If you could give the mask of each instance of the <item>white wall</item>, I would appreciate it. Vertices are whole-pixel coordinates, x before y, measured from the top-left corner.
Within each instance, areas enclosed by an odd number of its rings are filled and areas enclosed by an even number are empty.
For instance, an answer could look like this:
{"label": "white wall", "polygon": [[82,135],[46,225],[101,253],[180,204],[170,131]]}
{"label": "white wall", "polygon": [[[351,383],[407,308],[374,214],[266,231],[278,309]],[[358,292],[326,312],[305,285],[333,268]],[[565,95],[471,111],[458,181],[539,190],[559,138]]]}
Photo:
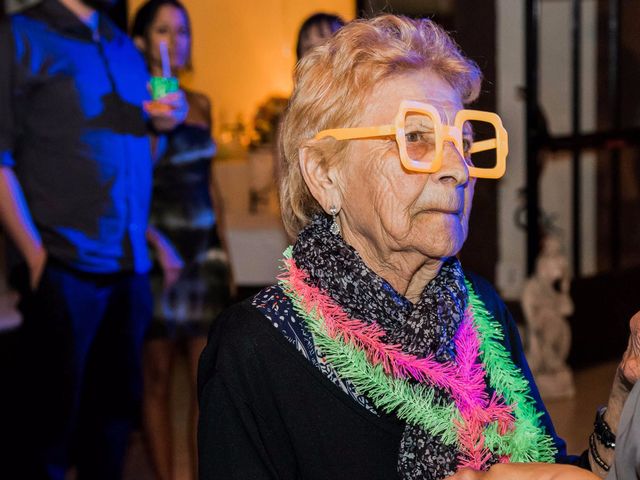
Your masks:
{"label": "white wall", "polygon": [[[498,110],[509,133],[510,151],[506,176],[499,183],[499,261],[497,267],[497,283],[504,297],[513,299],[519,297],[526,274],[526,240],[524,231],[517,228],[514,222],[514,215],[519,205],[518,190],[525,186],[525,159],[524,102],[518,98],[517,88],[524,85],[525,64],[525,0],[497,0],[497,57]],[[571,129],[571,2],[567,0],[541,2],[539,58],[540,76],[539,92],[542,107],[546,114],[551,132],[555,135],[569,134]],[[565,255],[571,259],[571,177],[570,154],[555,154],[549,161],[541,177],[540,188],[541,206],[546,213],[554,217],[556,225],[561,229]],[[590,131],[595,127],[596,101],[596,45],[597,39],[596,0],[584,0],[582,26],[582,131]],[[595,156],[590,153],[584,155],[582,162],[582,236],[582,266],[584,274],[594,273],[596,266],[596,191]]]}

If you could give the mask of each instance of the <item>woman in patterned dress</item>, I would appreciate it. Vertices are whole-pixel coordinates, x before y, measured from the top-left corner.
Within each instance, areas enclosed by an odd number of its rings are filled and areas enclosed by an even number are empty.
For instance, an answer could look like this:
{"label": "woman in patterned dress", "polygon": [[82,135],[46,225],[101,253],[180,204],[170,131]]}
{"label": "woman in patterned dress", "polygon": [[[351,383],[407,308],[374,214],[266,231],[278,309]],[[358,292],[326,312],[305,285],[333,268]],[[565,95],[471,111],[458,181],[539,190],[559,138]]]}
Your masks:
{"label": "woman in patterned dress", "polygon": [[[184,89],[190,109],[186,121],[165,137],[156,148],[162,152],[155,165],[152,205],[148,238],[156,253],[156,267],[152,273],[155,302],[154,317],[148,332],[144,355],[144,424],[153,466],[159,480],[173,479],[173,441],[170,402],[171,374],[176,354],[185,352],[192,389],[190,415],[192,428],[189,443],[195,477],[195,425],[197,414],[197,403],[195,399],[195,380],[198,358],[206,342],[206,336],[213,318],[229,303],[229,275],[223,243],[219,196],[211,175],[216,146],[211,136],[211,108],[209,100],[204,94]],[[166,42],[173,76],[177,76],[190,64],[191,32],[187,11],[180,2],[173,0],[151,0],[143,5],[137,13],[133,25],[132,35],[136,44],[145,55],[151,74],[159,77],[162,73],[160,42]]]}

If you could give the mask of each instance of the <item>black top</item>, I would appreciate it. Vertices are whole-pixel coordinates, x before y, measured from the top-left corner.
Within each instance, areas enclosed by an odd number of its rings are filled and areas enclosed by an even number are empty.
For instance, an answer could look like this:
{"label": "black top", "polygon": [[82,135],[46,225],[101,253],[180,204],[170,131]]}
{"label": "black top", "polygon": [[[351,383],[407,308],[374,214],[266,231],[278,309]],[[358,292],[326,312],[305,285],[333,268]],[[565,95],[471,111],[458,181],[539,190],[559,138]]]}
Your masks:
{"label": "black top", "polygon": [[0,22],[0,165],[13,169],[24,191],[28,206],[50,256],[67,265],[86,272],[109,273],[125,270],[145,271],[150,267],[145,236],[151,190],[152,161],[146,120],[141,103],[150,96],[146,88],[148,74],[144,61],[130,39],[102,14],[98,16],[97,35],[57,0],[45,0],[35,6]]}
{"label": "black top", "polygon": [[153,183],[153,201],[151,207],[150,222],[169,238],[171,242],[178,250],[185,263],[189,264],[205,253],[210,246],[210,239],[215,227],[216,220],[209,192],[210,169],[212,158],[217,150],[208,128],[184,123],[165,136],[168,144],[165,153],[154,166]]}
{"label": "black top", "polygon": [[[271,323],[246,300],[223,313],[215,322],[200,362],[199,377],[200,419],[198,437],[201,480],[226,479],[371,479],[390,480],[398,477],[396,470],[400,442],[404,428],[404,423],[392,415],[377,416],[359,405],[300,354]],[[552,437],[558,449],[558,461],[576,463],[578,459],[566,456],[565,442],[557,436],[539,395],[526,362],[516,326],[506,308],[493,289],[486,281],[470,275],[476,291],[505,332],[504,345],[531,385],[532,395],[540,411],[544,412],[541,422]]]}

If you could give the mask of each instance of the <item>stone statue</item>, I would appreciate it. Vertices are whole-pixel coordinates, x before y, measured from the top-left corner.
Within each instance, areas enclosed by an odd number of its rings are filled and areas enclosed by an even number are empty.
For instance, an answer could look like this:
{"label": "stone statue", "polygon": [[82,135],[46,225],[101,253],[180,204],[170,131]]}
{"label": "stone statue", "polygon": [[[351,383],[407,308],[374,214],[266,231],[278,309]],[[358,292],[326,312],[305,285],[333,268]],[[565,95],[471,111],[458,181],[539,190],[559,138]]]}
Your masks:
{"label": "stone statue", "polygon": [[542,396],[546,398],[559,398],[572,397],[574,393],[573,375],[566,363],[571,343],[571,332],[566,317],[573,313],[573,304],[569,294],[570,281],[568,263],[561,251],[560,242],[556,236],[549,235],[545,238],[542,251],[537,259],[534,275],[525,282],[522,298],[522,305],[526,320],[526,356]]}

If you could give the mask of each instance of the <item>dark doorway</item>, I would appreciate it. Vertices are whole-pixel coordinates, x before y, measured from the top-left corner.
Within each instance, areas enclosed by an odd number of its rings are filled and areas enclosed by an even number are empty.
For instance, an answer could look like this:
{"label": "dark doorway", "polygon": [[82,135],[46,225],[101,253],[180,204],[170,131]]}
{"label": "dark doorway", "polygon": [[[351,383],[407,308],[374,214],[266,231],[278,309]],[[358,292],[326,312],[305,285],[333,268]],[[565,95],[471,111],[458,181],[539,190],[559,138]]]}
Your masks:
{"label": "dark doorway", "polygon": [[431,18],[446,29],[451,30],[454,28],[455,8],[459,0],[360,0],[356,2],[358,17],[369,17],[383,13],[387,13],[403,15],[414,18],[422,18],[426,17]]}
{"label": "dark doorway", "polygon": [[[640,14],[640,2],[598,0],[598,105],[598,130],[639,129],[640,125],[640,46],[640,31],[637,26],[637,19]],[[640,168],[640,145],[636,144],[621,144],[619,148],[600,152],[598,166],[598,211],[597,215],[598,247],[598,270],[602,273],[640,267]],[[611,28],[612,22],[616,27],[612,33]]]}

